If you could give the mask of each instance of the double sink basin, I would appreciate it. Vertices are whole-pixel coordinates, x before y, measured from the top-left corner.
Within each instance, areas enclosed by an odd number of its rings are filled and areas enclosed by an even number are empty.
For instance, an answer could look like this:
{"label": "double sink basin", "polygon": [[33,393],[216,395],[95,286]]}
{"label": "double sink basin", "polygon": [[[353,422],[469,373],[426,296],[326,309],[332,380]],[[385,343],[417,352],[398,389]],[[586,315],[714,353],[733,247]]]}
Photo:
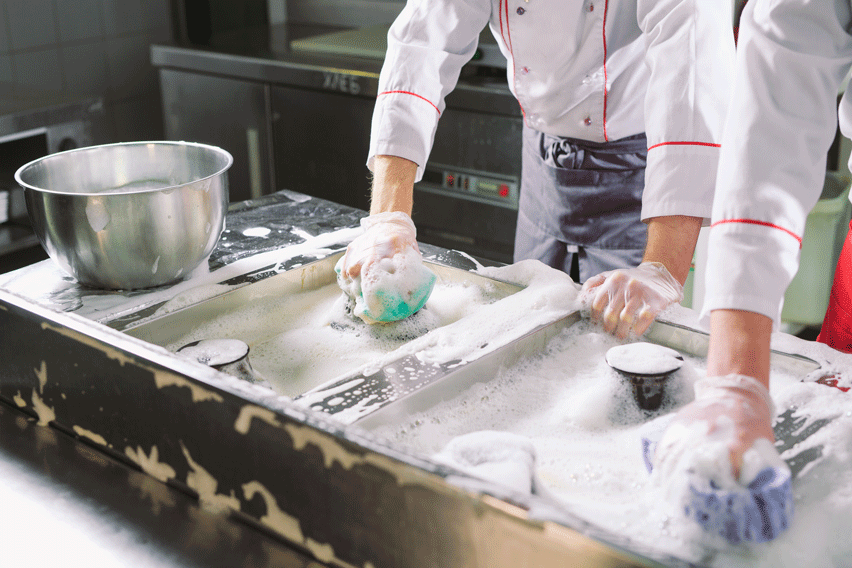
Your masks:
{"label": "double sink basin", "polygon": [[[537,496],[519,496],[487,482],[457,482],[466,475],[372,435],[371,431],[451,398],[527,356],[543,353],[550,339],[581,320],[579,313],[568,313],[466,357],[437,362],[424,360],[411,348],[421,338],[400,336],[366,360],[333,354],[323,360],[313,355],[316,344],[301,349],[310,356],[278,376],[273,365],[276,341],[322,334],[299,332],[306,326],[336,323],[342,335],[360,332],[353,321],[337,318],[335,265],[340,252],[321,259],[193,301],[173,301],[100,327],[73,315],[43,310],[0,291],[0,324],[19,330],[0,347],[7,364],[0,379],[0,396],[47,423],[83,440],[216,508],[309,552],[320,561],[339,566],[450,567],[582,564],[592,566],[685,566],[690,564],[636,547]],[[183,345],[213,336],[244,341],[262,386],[214,370],[175,352]],[[521,291],[522,287],[476,274],[465,267],[429,262],[443,284],[479,289],[484,302],[497,302]],[[683,326],[657,321],[645,338],[697,357],[706,354],[707,334]],[[774,363],[802,376],[818,367],[812,360],[775,352]],[[34,340],[51,346],[51,359],[28,348]],[[307,320],[292,313],[318,304],[324,307]]]}

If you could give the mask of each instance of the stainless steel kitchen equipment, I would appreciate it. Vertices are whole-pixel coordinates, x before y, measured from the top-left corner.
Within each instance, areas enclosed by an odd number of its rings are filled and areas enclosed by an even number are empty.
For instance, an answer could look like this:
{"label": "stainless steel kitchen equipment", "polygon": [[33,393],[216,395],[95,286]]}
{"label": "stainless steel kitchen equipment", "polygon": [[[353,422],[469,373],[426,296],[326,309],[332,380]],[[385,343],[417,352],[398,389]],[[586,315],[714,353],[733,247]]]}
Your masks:
{"label": "stainless steel kitchen equipment", "polygon": [[16,181],[24,188],[28,212],[35,232],[47,253],[67,272],[85,285],[113,289],[136,289],[162,285],[185,277],[209,257],[220,236],[228,203],[228,187],[226,173],[232,162],[230,154],[219,148],[201,144],[181,142],[133,142],[89,147],[51,154],[21,166],[15,175]]}
{"label": "stainless steel kitchen equipment", "polygon": [[[423,361],[391,361],[380,370],[404,364],[423,380],[362,416],[350,426],[332,416],[175,354],[158,345],[173,329],[221,316],[223,310],[301,290],[308,291],[333,280],[333,259],[341,253],[362,212],[288,191],[233,207],[228,218],[228,247],[216,248],[209,275],[168,288],[133,294],[89,290],[57,276],[46,263],[23,270],[0,285],[0,326],[17,331],[0,344],[0,399],[6,404],[192,496],[211,510],[228,510],[233,518],[290,543],[322,562],[338,566],[412,567],[537,566],[696,566],[682,560],[645,549],[590,524],[539,495],[523,498],[395,445],[370,433],[371,429],[479,381],[487,381],[496,365],[540,351],[554,331],[576,324],[576,313],[495,347],[495,356],[470,359],[446,370]],[[665,323],[652,326],[647,339],[695,356],[706,353],[708,335],[683,326]],[[465,257],[423,244],[426,258],[445,265],[448,272],[466,278]],[[772,363],[803,375],[820,367],[813,360],[776,352]],[[248,229],[260,226],[277,228],[259,241]],[[31,285],[45,280],[41,293]],[[329,410],[336,405],[322,397]],[[363,380],[360,371],[349,378]],[[28,348],[36,342],[45,349]]]}
{"label": "stainless steel kitchen equipment", "polygon": [[258,382],[249,360],[249,347],[245,342],[235,339],[204,339],[191,342],[178,349],[177,353],[190,357],[198,362],[250,382]]}
{"label": "stainless steel kitchen equipment", "polygon": [[[287,188],[368,211],[370,183],[366,163],[371,119],[386,42],[386,26],[371,26],[359,29],[316,31],[291,24],[258,31],[240,42],[231,37],[227,44],[205,47],[151,46],[152,63],[159,70],[167,136],[172,139],[192,139],[221,146],[233,152],[232,200],[255,198],[271,188]],[[506,63],[487,29],[481,36],[480,56],[466,66],[442,116],[423,180],[415,186],[414,218],[421,241],[443,247],[460,249],[485,260],[512,262],[521,166],[521,112],[506,83]],[[257,38],[268,33],[268,43],[259,46]]]}

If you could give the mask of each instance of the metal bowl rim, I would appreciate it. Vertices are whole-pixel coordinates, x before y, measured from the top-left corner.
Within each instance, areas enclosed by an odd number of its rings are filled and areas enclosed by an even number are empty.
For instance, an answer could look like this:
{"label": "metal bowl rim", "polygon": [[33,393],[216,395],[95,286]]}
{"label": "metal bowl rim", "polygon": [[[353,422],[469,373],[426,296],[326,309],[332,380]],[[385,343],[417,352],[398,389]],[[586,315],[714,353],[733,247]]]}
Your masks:
{"label": "metal bowl rim", "polygon": [[[174,141],[137,141],[135,142],[123,142],[81,147],[46,155],[31,161],[18,168],[14,176],[17,183],[23,188],[42,193],[48,193],[57,195],[80,196],[129,195],[168,191],[219,176],[228,170],[233,165],[233,156],[226,150],[217,146],[194,142]],[[146,146],[148,145],[175,146],[191,146],[211,150],[215,153],[219,153],[227,157],[227,163],[218,171],[212,174],[193,181],[166,187],[160,187],[153,189],[141,189],[133,191],[124,191],[112,193],[108,191],[96,192],[68,192],[36,187],[25,182],[21,179],[20,174],[27,168],[51,158],[72,153],[89,151],[102,148],[119,147]]]}

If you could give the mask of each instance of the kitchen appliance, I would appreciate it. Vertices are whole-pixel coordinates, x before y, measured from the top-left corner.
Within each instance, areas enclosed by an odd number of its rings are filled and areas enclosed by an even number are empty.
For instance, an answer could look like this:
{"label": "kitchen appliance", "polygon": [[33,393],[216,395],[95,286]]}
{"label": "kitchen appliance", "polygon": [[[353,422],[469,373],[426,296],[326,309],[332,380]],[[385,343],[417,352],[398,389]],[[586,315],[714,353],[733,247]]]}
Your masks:
{"label": "kitchen appliance", "polygon": [[[520,184],[522,119],[520,110],[506,86],[506,61],[488,27],[481,32],[476,53],[463,70],[459,84],[472,86],[475,92],[459,97],[453,92],[447,98],[447,107],[440,120],[423,178],[415,187],[413,219],[418,227],[418,239],[434,245],[462,250],[482,259],[510,263],[512,259]],[[383,61],[387,47],[388,24],[335,32],[290,41],[293,53],[333,57],[360,57]],[[357,113],[365,115],[363,136],[367,136],[373,101],[369,100]],[[336,104],[354,104],[341,100]]]}
{"label": "kitchen appliance", "polygon": [[16,181],[24,188],[28,212],[35,232],[47,253],[66,271],[82,283],[93,287],[113,289],[135,289],[162,285],[186,277],[210,255],[224,227],[224,218],[228,203],[228,187],[226,173],[232,162],[231,154],[217,147],[185,142],[137,142],[95,146],[52,154],[23,165],[15,174]]}
{"label": "kitchen appliance", "polygon": [[104,113],[102,101],[96,99],[66,102],[46,101],[35,96],[32,100],[21,101],[0,99],[0,273],[4,273],[47,258],[29,224],[23,190],[15,181],[14,173],[23,164],[48,154],[100,142],[104,135],[102,121]]}
{"label": "kitchen appliance", "polygon": [[[336,31],[290,41],[290,47],[294,52],[301,53],[336,55],[344,54],[354,56],[383,60],[387,49],[387,36],[391,24],[379,24],[360,28]],[[485,27],[480,34],[478,46],[468,65],[492,68],[501,68],[505,70],[507,63],[488,27]]]}

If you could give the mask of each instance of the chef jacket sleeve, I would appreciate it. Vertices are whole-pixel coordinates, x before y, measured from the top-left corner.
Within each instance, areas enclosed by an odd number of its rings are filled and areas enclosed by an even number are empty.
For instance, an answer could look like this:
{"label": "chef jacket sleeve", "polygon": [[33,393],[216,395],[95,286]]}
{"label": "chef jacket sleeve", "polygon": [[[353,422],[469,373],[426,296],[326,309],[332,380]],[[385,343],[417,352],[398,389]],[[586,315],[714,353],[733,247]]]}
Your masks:
{"label": "chef jacket sleeve", "polygon": [[651,74],[644,104],[646,134],[649,146],[643,198],[642,219],[670,215],[684,215],[709,219],[711,213],[720,141],[732,85],[734,50],[732,6],[730,0],[638,0],[637,5],[639,25],[646,38],[645,60]]}
{"label": "chef jacket sleeve", "polygon": [[837,93],[852,61],[852,39],[848,31],[852,25],[849,0],[762,0],[748,4],[742,17],[736,63],[735,89],[722,143],[719,172],[710,233],[703,320],[715,309],[738,309],[767,315],[779,326],[784,294],[797,269],[807,215],[819,198],[825,178],[827,152],[835,136],[837,125]]}
{"label": "chef jacket sleeve", "polygon": [[379,155],[391,155],[405,158],[417,164],[416,182],[420,180],[433,143],[438,121],[445,108],[444,98],[456,85],[462,66],[470,60],[476,49],[480,32],[488,23],[491,8],[489,2],[468,2],[456,0],[409,0],[391,27],[388,36],[388,48],[379,81],[379,91],[372,120],[370,147],[367,165],[372,170],[374,156]]}

